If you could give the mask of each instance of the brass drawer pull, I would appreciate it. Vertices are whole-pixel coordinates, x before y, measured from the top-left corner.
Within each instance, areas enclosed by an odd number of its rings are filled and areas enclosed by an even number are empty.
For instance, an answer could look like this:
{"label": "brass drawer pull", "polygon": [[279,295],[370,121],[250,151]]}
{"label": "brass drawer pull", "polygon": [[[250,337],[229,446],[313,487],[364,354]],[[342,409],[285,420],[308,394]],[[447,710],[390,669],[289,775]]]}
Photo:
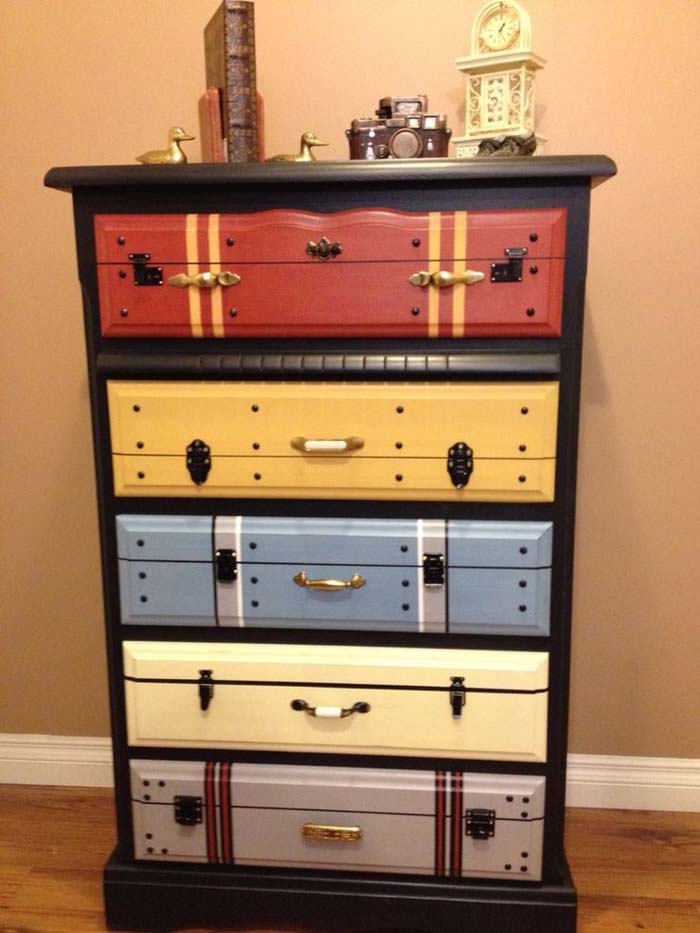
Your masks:
{"label": "brass drawer pull", "polygon": [[326,579],[310,580],[305,571],[300,571],[292,578],[294,583],[301,587],[332,591],[348,589],[358,589],[366,584],[365,578],[355,572],[349,580],[333,579]]}
{"label": "brass drawer pull", "polygon": [[217,273],[207,271],[190,276],[185,274],[180,274],[173,276],[168,279],[168,284],[180,288],[185,288],[190,286],[194,286],[201,289],[211,289],[219,286],[229,286],[238,284],[242,278],[237,274],[229,271]]}
{"label": "brass drawer pull", "polygon": [[348,708],[336,707],[316,707],[310,706],[304,699],[295,699],[290,704],[292,709],[296,711],[304,711],[310,716],[317,718],[346,718],[356,713],[368,713],[371,708],[369,703],[362,701],[356,702],[353,706]]}
{"label": "brass drawer pull", "polygon": [[292,447],[297,450],[307,453],[338,453],[351,452],[363,448],[364,444],[364,440],[359,437],[352,437],[333,439],[317,439],[301,437],[293,437],[290,442]]}
{"label": "brass drawer pull", "polygon": [[305,839],[327,840],[349,842],[361,841],[363,834],[362,828],[355,826],[338,826],[310,823],[306,823],[301,828],[301,834]]}
{"label": "brass drawer pull", "polygon": [[324,261],[334,257],[342,253],[342,245],[337,241],[332,243],[324,236],[317,243],[312,240],[308,240],[306,248],[306,253],[314,257]]}
{"label": "brass drawer pull", "polygon": [[463,284],[469,286],[483,281],[485,277],[484,273],[471,270],[467,270],[462,273],[455,273],[442,270],[437,272],[431,273],[425,271],[421,271],[410,276],[408,281],[412,285],[420,287],[425,287],[429,285],[433,285],[439,288],[443,288],[459,284]]}

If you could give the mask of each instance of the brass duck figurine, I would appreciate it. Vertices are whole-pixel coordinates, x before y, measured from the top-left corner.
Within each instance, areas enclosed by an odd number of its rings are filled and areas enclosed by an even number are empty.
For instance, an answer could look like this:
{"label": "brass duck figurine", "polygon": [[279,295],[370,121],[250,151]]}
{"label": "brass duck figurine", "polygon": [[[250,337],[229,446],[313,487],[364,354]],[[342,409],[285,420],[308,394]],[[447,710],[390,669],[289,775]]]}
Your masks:
{"label": "brass duck figurine", "polygon": [[170,128],[169,133],[169,144],[167,149],[155,150],[148,151],[137,157],[135,160],[145,164],[184,164],[188,162],[187,157],[180,147],[181,142],[195,139],[196,138],[188,134],[180,127],[176,126]]}
{"label": "brass duck figurine", "polygon": [[327,146],[329,143],[322,141],[313,132],[306,132],[301,136],[299,153],[278,155],[267,159],[266,161],[271,162],[283,161],[284,162],[310,162],[316,160],[311,147],[318,146]]}

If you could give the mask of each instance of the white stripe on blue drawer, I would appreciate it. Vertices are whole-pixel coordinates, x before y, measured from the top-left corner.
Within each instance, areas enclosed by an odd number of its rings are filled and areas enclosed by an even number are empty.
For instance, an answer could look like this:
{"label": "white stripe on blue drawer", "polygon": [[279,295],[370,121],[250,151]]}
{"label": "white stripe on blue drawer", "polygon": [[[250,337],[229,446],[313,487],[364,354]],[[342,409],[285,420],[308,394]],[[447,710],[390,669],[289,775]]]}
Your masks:
{"label": "white stripe on blue drawer", "polygon": [[245,625],[242,588],[243,577],[241,565],[241,516],[217,516],[215,520],[214,535],[214,546],[215,552],[220,549],[229,549],[234,551],[237,556],[238,566],[238,572],[234,581],[221,582],[216,578],[216,586],[218,617],[218,624],[224,626],[236,626],[241,627]]}
{"label": "white stripe on blue drawer", "polygon": [[425,586],[423,580],[423,554],[435,554],[442,555],[446,563],[445,542],[445,522],[441,520],[426,520],[418,519],[417,524],[417,539],[418,543],[417,554],[418,561],[417,578],[418,603],[419,611],[419,632],[445,632],[445,585],[435,586]]}

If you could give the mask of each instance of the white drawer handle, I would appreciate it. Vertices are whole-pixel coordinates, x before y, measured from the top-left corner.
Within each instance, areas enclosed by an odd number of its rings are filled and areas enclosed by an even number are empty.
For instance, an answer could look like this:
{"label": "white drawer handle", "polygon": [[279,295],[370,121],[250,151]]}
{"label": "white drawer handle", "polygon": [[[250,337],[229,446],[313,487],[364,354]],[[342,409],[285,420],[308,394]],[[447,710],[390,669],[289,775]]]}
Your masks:
{"label": "white drawer handle", "polygon": [[361,449],[364,445],[364,439],[357,437],[316,439],[312,438],[298,437],[293,437],[290,442],[292,447],[305,453],[341,453],[350,452]]}
{"label": "white drawer handle", "polygon": [[310,706],[304,699],[296,699],[291,702],[291,708],[297,711],[304,711],[309,715],[316,718],[346,718],[356,713],[368,713],[371,708],[369,703],[361,701],[357,702],[351,707],[347,708],[337,707],[316,707]]}

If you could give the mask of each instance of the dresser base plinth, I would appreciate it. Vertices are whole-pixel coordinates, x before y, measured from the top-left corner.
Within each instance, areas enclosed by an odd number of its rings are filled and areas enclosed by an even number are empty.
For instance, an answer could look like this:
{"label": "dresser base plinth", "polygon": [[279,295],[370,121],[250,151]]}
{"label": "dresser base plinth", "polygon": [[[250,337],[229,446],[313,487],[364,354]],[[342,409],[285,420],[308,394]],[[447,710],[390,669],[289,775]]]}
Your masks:
{"label": "dresser base plinth", "polygon": [[196,927],[246,931],[253,929],[297,933],[365,933],[462,933],[466,930],[477,930],[481,933],[576,933],[576,892],[568,872],[560,885],[539,885],[438,881],[430,879],[377,877],[373,879],[319,873],[215,869],[205,866],[179,865],[152,865],[120,861],[115,853],[104,868],[104,890],[106,917],[108,928],[158,933]]}

